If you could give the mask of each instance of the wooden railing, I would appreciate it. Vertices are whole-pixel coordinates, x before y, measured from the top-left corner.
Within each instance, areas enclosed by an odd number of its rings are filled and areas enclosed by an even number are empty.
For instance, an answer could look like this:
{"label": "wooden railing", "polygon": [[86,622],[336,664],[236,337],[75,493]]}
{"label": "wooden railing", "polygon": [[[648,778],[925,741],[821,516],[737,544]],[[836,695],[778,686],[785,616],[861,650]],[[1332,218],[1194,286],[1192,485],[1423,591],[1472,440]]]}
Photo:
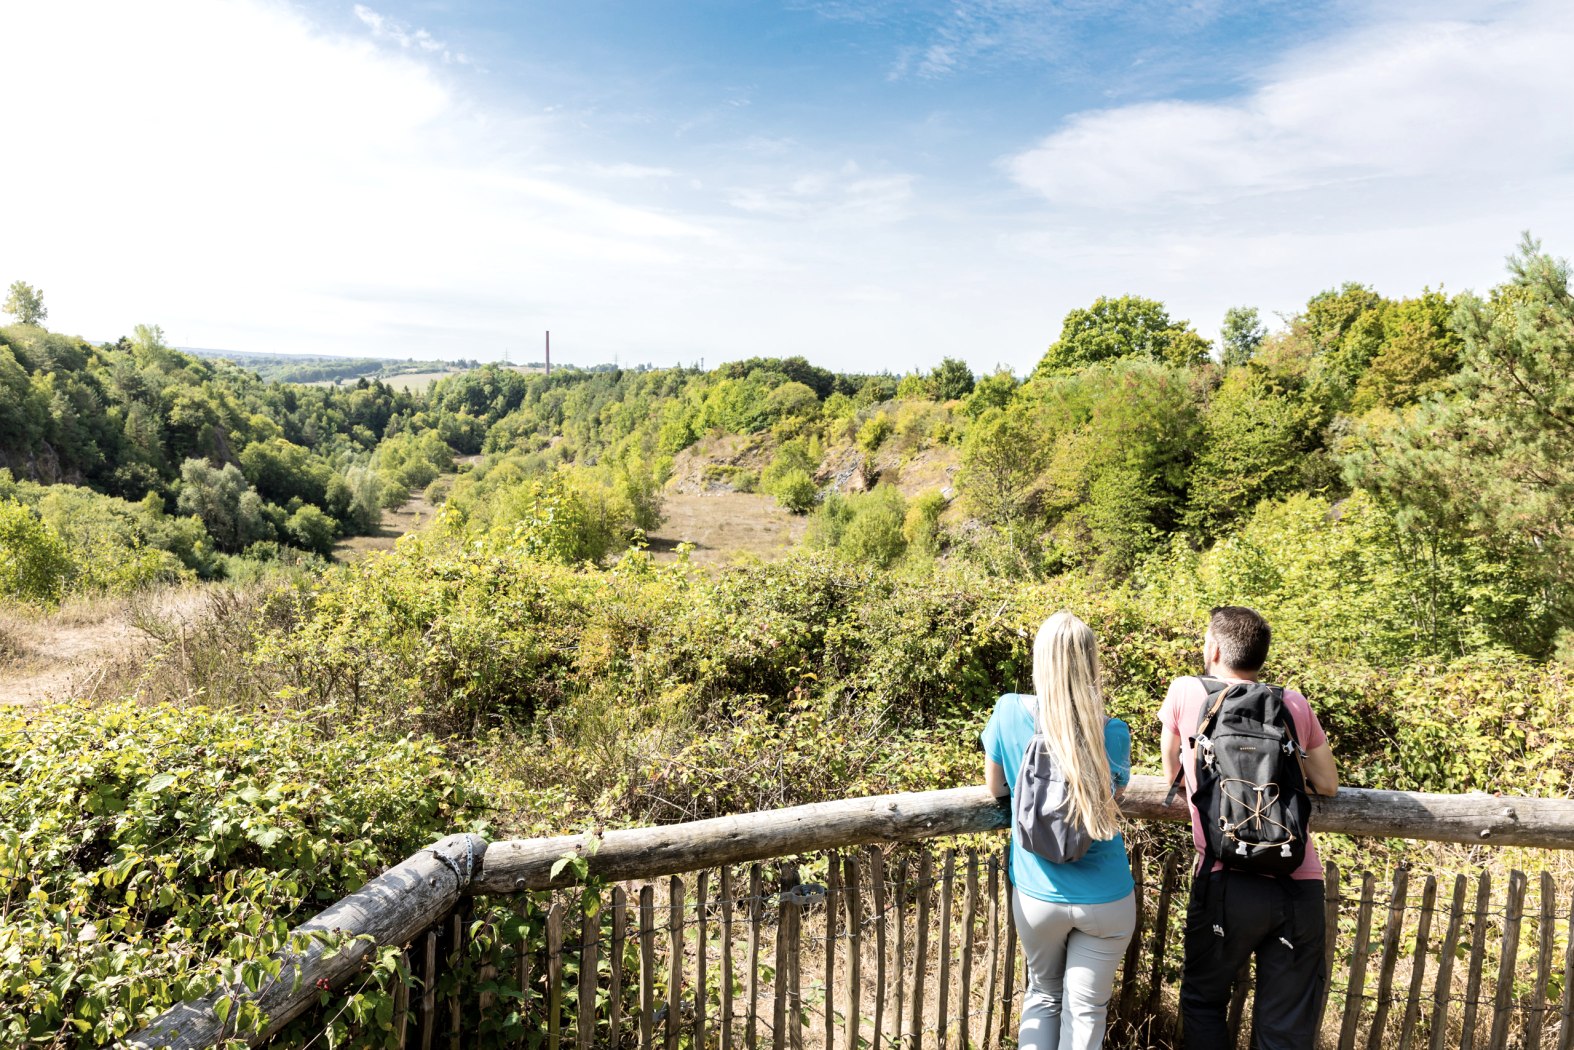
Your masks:
{"label": "wooden railing", "polygon": [[[934,851],[928,841],[1000,830],[1005,817],[980,788],[856,799],[654,828],[492,844],[475,836],[451,836],[398,865],[307,923],[301,933],[341,931],[337,944],[312,942],[282,961],[279,977],[254,991],[232,985],[172,1009],[131,1039],[132,1046],[206,1047],[226,1038],[265,1043],[313,1008],[321,990],[364,979],[364,963],[379,946],[404,946],[411,983],[398,985],[389,1026],[400,1045],[691,1046],[1012,1046],[1022,988],[999,838],[963,840],[961,850]],[[1399,1048],[1550,1046],[1574,1050],[1574,911],[1550,874],[1540,876],[1534,895],[1517,871],[1499,888],[1482,872],[1471,895],[1466,876],[1413,878],[1408,870],[1346,879],[1329,866],[1326,1043],[1342,1050],[1393,1043]],[[1574,802],[1346,789],[1335,799],[1317,800],[1314,827],[1323,832],[1574,849]],[[1142,908],[1111,1007],[1113,1046],[1170,1046],[1175,1038],[1174,998],[1190,848],[1132,851]],[[1166,784],[1137,776],[1121,805],[1134,820],[1185,821],[1184,808],[1162,804]],[[237,1001],[251,1000],[268,1020],[260,1032],[233,1032]],[[1242,981],[1231,1007],[1234,1018],[1250,1017],[1248,982]],[[1446,911],[1437,894],[1451,888]]]}

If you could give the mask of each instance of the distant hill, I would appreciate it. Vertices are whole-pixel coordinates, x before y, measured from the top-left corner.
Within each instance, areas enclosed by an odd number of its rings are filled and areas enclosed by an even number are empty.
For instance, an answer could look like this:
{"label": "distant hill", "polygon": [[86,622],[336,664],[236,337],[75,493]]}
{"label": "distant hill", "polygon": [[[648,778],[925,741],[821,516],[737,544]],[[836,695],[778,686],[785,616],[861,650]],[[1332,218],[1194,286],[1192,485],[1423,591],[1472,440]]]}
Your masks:
{"label": "distant hill", "polygon": [[383,379],[416,373],[438,375],[467,370],[478,366],[479,362],[471,360],[450,362],[427,360],[376,358],[237,351],[203,348],[182,347],[183,351],[200,357],[226,360],[255,372],[265,380],[293,383],[312,383],[353,381],[360,378]]}

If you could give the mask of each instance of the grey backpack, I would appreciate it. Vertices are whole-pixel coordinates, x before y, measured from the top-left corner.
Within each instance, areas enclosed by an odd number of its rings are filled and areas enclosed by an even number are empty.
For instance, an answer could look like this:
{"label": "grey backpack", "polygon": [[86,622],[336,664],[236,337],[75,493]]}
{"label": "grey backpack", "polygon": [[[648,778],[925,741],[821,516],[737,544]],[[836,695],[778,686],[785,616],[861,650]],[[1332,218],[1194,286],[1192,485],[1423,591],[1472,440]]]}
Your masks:
{"label": "grey backpack", "polygon": [[1068,784],[1043,735],[1035,713],[1035,732],[1026,749],[1013,791],[1013,814],[1014,832],[1023,848],[1050,863],[1069,863],[1083,859],[1094,841],[1084,828],[1071,820]]}

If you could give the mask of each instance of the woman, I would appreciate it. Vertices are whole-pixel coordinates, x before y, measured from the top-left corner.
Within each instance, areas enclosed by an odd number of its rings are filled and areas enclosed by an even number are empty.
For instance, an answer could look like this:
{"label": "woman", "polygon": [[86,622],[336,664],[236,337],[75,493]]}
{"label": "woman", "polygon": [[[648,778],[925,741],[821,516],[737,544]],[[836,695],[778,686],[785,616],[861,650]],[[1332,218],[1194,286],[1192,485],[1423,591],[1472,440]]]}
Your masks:
{"label": "woman", "polygon": [[1009,868],[1015,887],[1013,917],[1027,960],[1028,977],[1019,1035],[1021,1050],[1084,1050],[1101,1047],[1114,975],[1135,926],[1134,886],[1117,820],[1116,798],[1130,777],[1130,730],[1123,721],[1105,717],[1096,640],[1089,626],[1064,610],[1044,621],[1035,638],[1033,676],[1036,695],[1006,694],[1000,697],[983,733],[986,787],[999,799],[1014,791],[1023,756],[1039,725],[1052,758],[1067,782],[1068,822],[1086,831],[1093,843],[1084,856],[1074,862],[1052,863],[1026,850],[1013,830]]}

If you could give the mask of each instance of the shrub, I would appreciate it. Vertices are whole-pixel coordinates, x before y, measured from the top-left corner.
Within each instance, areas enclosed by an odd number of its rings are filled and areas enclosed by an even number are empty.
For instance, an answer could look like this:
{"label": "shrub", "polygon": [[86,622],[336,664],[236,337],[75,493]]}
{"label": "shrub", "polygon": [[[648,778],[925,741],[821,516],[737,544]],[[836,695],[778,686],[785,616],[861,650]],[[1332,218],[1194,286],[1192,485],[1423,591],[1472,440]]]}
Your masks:
{"label": "shrub", "polygon": [[782,507],[795,514],[804,514],[813,509],[818,499],[818,488],[810,475],[802,469],[794,469],[776,480],[772,490],[778,502]]}
{"label": "shrub", "polygon": [[903,535],[910,548],[923,554],[935,554],[939,546],[939,518],[948,504],[945,498],[939,491],[929,491],[920,495],[908,506],[903,524]]}
{"label": "shrub", "polygon": [[332,551],[337,530],[335,521],[312,504],[306,504],[294,512],[286,522],[286,532],[292,544],[306,550],[326,556]]}
{"label": "shrub", "polygon": [[0,983],[8,1009],[0,1013],[0,1042],[8,1046],[57,1044],[64,1035],[88,1045],[113,1044],[174,1002],[205,994],[231,966],[252,986],[276,972],[267,957],[288,943],[287,929],[434,839],[477,823],[481,799],[432,741],[375,737],[351,731],[325,741],[305,724],[271,714],[251,718],[197,707],[144,707],[123,703],[101,708],[62,706],[38,712],[0,711],[0,764],[12,774],[0,781],[0,874],[14,889],[0,924]]}
{"label": "shrub", "polygon": [[16,600],[53,606],[61,598],[73,568],[73,563],[66,545],[55,530],[46,524],[33,509],[12,501],[0,501],[0,595]]}
{"label": "shrub", "polygon": [[885,411],[879,411],[858,430],[857,442],[866,452],[874,453],[893,432],[893,422]]}
{"label": "shrub", "polygon": [[881,487],[870,493],[861,495],[851,501],[852,515],[838,541],[837,549],[844,556],[881,567],[889,566],[906,551],[907,542],[903,534],[905,501],[895,489]]}

